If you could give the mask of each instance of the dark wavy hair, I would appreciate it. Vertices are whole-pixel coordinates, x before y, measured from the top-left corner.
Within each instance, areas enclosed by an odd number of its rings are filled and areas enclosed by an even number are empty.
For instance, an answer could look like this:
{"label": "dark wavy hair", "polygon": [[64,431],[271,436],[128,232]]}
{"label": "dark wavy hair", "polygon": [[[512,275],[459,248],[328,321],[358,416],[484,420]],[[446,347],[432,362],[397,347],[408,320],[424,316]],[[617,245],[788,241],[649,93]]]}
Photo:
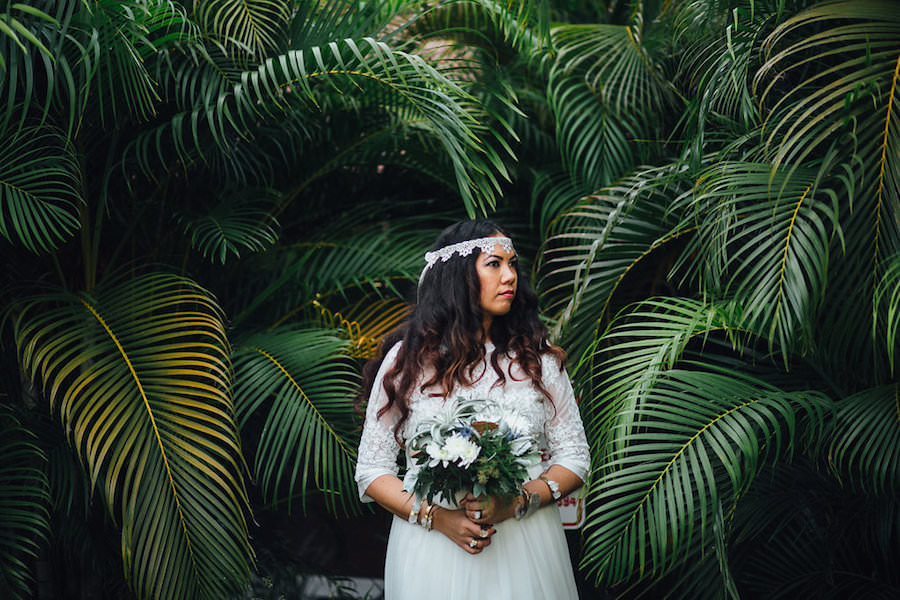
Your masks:
{"label": "dark wavy hair", "polygon": [[[467,257],[456,256],[445,262],[439,261],[426,271],[419,285],[417,302],[407,322],[382,340],[379,355],[364,366],[360,403],[367,401],[385,354],[399,341],[403,341],[394,363],[386,372],[383,383],[388,399],[387,404],[379,409],[379,416],[396,404],[402,416],[394,430],[397,437],[409,414],[408,399],[424,367],[432,367],[435,374],[421,385],[421,390],[438,384],[445,397],[456,385],[473,385],[473,368],[485,359],[482,310],[480,302],[480,282],[475,265],[481,250],[477,249]],[[517,277],[516,295],[507,314],[493,317],[489,337],[495,348],[490,362],[499,379],[498,385],[506,381],[506,375],[499,366],[498,358],[504,354],[517,363],[536,388],[549,399],[549,395],[542,382],[541,356],[546,353],[553,355],[562,367],[566,352],[549,342],[547,329],[539,319],[537,298],[516,263]],[[471,220],[457,223],[443,229],[430,250],[467,240],[498,235],[510,236],[505,230],[491,220]]]}

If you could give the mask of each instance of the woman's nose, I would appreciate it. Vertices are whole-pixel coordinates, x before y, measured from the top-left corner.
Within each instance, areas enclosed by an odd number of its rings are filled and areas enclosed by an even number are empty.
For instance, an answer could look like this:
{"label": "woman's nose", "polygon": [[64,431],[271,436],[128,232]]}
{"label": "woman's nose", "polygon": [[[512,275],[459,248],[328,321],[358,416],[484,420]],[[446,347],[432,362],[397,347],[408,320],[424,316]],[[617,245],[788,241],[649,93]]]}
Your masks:
{"label": "woman's nose", "polygon": [[502,272],[504,282],[510,282],[511,280],[515,280],[516,276],[516,272],[513,266],[509,265],[506,265]]}

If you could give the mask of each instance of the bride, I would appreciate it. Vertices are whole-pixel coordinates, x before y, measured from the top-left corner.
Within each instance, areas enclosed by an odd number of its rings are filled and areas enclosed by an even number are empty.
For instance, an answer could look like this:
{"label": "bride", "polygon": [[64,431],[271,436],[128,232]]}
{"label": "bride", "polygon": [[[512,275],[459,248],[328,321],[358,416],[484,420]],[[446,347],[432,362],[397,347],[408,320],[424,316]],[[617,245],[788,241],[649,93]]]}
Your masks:
{"label": "bride", "polygon": [[[389,600],[486,597],[495,600],[577,599],[576,586],[556,500],[582,486],[589,469],[588,446],[571,384],[563,368],[564,350],[550,344],[537,310],[537,298],[520,276],[516,252],[508,235],[492,221],[462,221],[443,230],[429,253],[419,283],[417,304],[407,324],[383,340],[382,356],[366,365],[362,398],[368,399],[356,473],[361,500],[374,501],[394,514],[388,544],[385,568],[385,597]],[[515,501],[466,495],[458,505],[437,499],[432,505],[406,492],[418,466],[406,455],[409,470],[402,476],[397,457],[422,421],[462,399],[478,401],[483,420],[503,419],[542,442],[544,461],[532,467]]]}

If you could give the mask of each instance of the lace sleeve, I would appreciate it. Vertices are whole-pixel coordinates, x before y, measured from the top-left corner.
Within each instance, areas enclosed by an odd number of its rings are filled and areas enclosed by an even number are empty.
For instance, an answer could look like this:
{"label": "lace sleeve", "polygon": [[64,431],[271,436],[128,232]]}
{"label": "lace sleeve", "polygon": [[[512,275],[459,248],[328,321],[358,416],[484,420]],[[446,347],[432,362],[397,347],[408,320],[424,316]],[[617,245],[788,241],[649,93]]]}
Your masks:
{"label": "lace sleeve", "polygon": [[567,468],[585,482],[590,468],[590,456],[583,425],[570,380],[565,370],[561,370],[552,355],[544,355],[542,367],[544,385],[552,397],[552,402],[545,403],[547,412],[544,427],[551,459],[549,464],[556,464]]}
{"label": "lace sleeve", "polygon": [[400,417],[394,409],[386,412],[379,418],[377,413],[387,402],[387,395],[383,386],[384,373],[394,364],[399,347],[399,342],[388,351],[375,378],[367,406],[365,420],[359,448],[355,476],[361,501],[366,502],[374,501],[364,493],[373,481],[380,476],[386,474],[398,475],[397,459],[400,447],[394,436],[394,425]]}

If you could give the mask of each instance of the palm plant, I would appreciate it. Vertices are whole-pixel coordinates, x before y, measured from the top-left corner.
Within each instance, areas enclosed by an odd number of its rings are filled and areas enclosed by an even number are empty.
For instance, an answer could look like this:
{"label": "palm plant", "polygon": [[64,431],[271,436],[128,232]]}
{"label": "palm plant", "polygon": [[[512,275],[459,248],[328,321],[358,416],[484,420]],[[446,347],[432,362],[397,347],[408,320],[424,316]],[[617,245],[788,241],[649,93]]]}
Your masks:
{"label": "palm plant", "polygon": [[[657,122],[648,95],[634,92],[657,84],[667,102],[684,102],[684,114],[663,124],[674,132],[640,166],[634,158],[617,180],[584,197],[552,222],[540,269],[543,293],[559,336],[593,365],[579,380],[586,393],[586,421],[594,444],[595,476],[591,482],[582,567],[589,576],[623,596],[650,595],[677,598],[771,597],[812,598],[892,597],[900,584],[888,565],[897,558],[898,421],[893,370],[896,314],[897,96],[900,26],[889,2],[688,2],[668,4],[659,14],[635,2],[630,22],[644,34],[628,36],[648,73],[673,75],[659,85],[616,57],[599,53],[615,33],[565,37],[565,26],[553,31],[561,42],[588,45],[593,51],[573,53],[605,86],[593,109],[617,108],[610,98],[629,97],[634,115],[623,122]],[[559,80],[559,97],[586,98],[590,77]],[[567,141],[574,155],[588,142],[575,127]],[[556,68],[561,74],[576,63],[571,58]],[[667,43],[672,51],[655,54]]]}
{"label": "palm plant", "polygon": [[[510,156],[504,147],[507,130],[448,67],[417,55],[420,46],[395,17],[410,3],[285,2],[56,1],[10,5],[0,20],[3,158],[0,172],[0,232],[4,239],[5,366],[3,409],[17,419],[16,431],[45,433],[43,413],[52,414],[59,430],[47,437],[4,446],[4,458],[22,476],[3,479],[3,498],[14,494],[24,513],[12,544],[3,547],[4,578],[15,595],[28,596],[34,557],[52,561],[41,541],[59,516],[96,518],[80,494],[96,500],[119,532],[124,576],[136,597],[226,597],[246,585],[255,559],[249,540],[247,476],[257,478],[271,503],[293,502],[319,490],[334,512],[357,511],[351,474],[357,435],[353,401],[358,358],[374,351],[372,340],[403,317],[405,306],[390,297],[414,277],[420,249],[442,216],[416,221],[401,203],[374,222],[363,204],[392,189],[379,174],[388,166],[473,212],[493,205]],[[49,485],[40,475],[41,456],[51,457]],[[495,107],[506,103],[502,91],[491,96]],[[59,431],[65,432],[66,447],[55,445]]]}
{"label": "palm plant", "polygon": [[0,501],[17,506],[13,540],[0,548],[8,590],[28,596],[34,560],[53,560],[61,546],[104,552],[89,527],[118,530],[124,577],[137,597],[225,597],[244,587],[255,563],[248,526],[255,488],[268,506],[304,508],[316,497],[335,515],[358,511],[352,474],[358,424],[353,405],[359,363],[405,315],[425,246],[447,220],[491,211],[515,231],[525,257],[540,248],[534,271],[554,336],[579,360],[576,375],[595,463],[583,540],[582,573],[620,596],[695,597],[896,597],[898,427],[895,364],[900,297],[897,51],[900,29],[889,1],[699,0],[621,2],[449,0],[198,2],[44,0],[6,6],[0,14],[0,233],[4,246],[2,390],[4,476],[0,478]]}

